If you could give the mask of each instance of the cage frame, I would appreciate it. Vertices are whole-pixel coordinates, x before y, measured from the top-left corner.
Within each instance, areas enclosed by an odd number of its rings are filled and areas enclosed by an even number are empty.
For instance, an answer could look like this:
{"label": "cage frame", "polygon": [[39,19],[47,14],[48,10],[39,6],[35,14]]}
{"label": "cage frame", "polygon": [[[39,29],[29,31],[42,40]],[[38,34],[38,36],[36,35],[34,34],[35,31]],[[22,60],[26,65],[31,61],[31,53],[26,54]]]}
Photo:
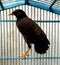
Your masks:
{"label": "cage frame", "polygon": [[16,6],[23,5],[28,5],[36,7],[49,11],[53,13],[55,13],[59,15],[60,15],[60,9],[54,6],[53,5],[58,1],[56,0],[55,0],[51,3],[53,4],[48,5],[50,4],[40,3],[42,2],[37,2],[33,0],[20,0],[6,4],[4,4],[1,2],[0,6],[1,4],[0,9],[0,11],[5,9],[12,8]]}

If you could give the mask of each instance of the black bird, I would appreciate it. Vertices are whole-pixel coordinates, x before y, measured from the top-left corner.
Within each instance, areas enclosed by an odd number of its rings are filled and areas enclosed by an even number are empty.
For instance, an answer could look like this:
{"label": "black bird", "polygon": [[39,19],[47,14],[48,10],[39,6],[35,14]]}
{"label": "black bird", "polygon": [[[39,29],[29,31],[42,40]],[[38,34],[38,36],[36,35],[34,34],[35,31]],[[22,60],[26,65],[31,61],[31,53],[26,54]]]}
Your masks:
{"label": "black bird", "polygon": [[18,9],[9,14],[10,15],[15,15],[17,19],[16,24],[19,31],[20,31],[24,38],[26,43],[27,43],[28,47],[27,51],[21,56],[20,57],[24,58],[29,55],[30,54],[28,54],[31,48],[31,44],[34,44],[35,51],[38,53],[42,54],[46,53],[47,49],[48,50],[50,43],[48,39],[47,38],[47,37],[40,27],[37,25],[39,24],[37,24],[31,19],[27,16],[23,10]]}

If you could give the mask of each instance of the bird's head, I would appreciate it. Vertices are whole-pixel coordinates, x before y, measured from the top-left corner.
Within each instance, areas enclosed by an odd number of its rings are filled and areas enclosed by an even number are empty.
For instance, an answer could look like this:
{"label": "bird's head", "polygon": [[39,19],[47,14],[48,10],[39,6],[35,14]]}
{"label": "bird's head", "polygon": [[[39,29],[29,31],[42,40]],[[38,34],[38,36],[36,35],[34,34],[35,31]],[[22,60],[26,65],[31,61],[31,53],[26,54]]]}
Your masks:
{"label": "bird's head", "polygon": [[9,14],[10,15],[14,15],[18,18],[17,19],[19,18],[20,19],[27,16],[23,10],[18,9]]}

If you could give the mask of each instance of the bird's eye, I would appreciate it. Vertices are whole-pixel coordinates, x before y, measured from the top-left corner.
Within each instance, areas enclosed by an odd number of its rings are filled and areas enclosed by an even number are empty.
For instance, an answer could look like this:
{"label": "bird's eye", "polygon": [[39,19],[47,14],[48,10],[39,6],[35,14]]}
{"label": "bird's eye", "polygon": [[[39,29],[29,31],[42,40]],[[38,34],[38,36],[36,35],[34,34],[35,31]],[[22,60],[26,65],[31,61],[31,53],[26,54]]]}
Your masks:
{"label": "bird's eye", "polygon": [[17,15],[20,15],[20,12],[18,12]]}

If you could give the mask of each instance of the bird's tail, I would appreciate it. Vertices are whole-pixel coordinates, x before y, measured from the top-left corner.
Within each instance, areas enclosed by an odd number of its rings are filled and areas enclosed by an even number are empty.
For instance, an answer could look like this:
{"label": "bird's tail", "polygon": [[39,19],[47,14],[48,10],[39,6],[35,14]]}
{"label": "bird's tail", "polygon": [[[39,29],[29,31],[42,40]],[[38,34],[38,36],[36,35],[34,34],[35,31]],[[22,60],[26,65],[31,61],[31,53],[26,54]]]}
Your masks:
{"label": "bird's tail", "polygon": [[47,37],[42,36],[38,43],[35,43],[35,47],[34,45],[35,49],[35,51],[38,53],[42,54],[46,53],[47,49],[48,50],[50,42],[49,44],[49,42],[47,38]]}

